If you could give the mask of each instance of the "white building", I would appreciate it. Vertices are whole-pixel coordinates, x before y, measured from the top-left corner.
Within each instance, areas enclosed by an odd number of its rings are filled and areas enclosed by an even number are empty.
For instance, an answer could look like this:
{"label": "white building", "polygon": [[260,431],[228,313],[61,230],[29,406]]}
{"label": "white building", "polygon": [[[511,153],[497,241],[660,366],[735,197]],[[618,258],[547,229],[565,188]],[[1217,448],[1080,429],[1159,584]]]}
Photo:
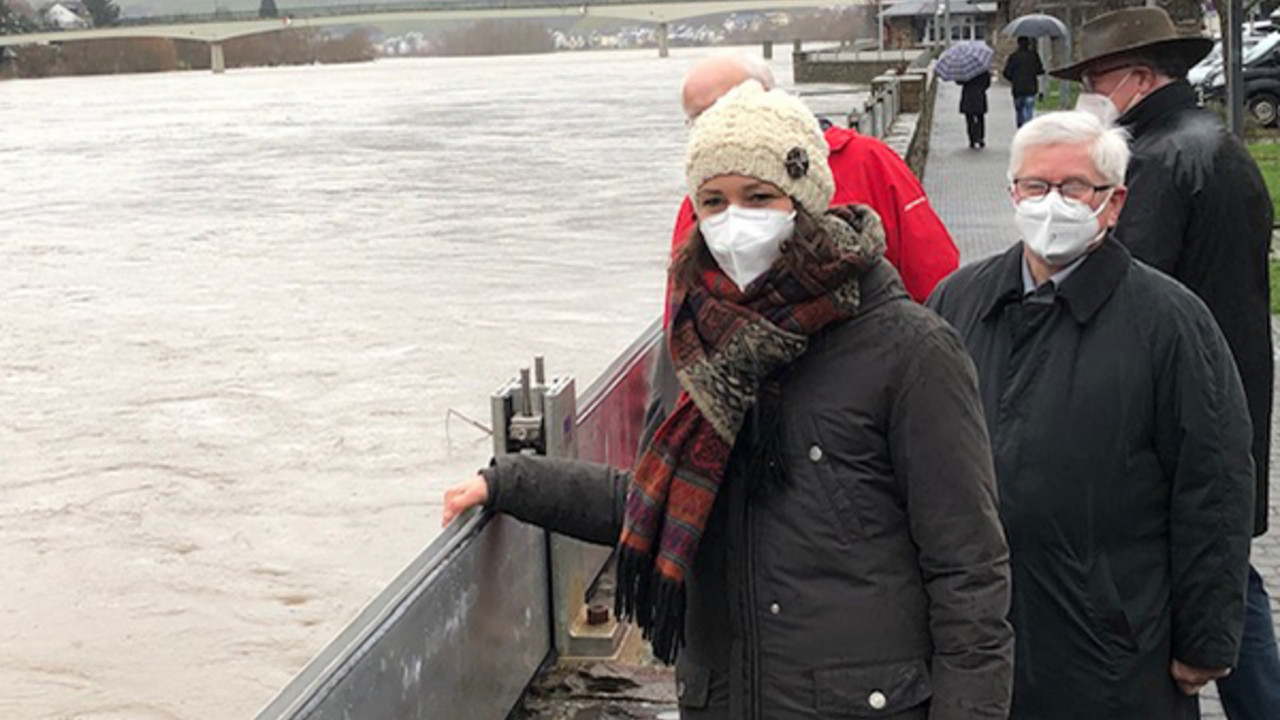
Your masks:
{"label": "white building", "polygon": [[43,12],[43,20],[49,26],[64,30],[88,28],[90,23],[63,5],[54,3]]}

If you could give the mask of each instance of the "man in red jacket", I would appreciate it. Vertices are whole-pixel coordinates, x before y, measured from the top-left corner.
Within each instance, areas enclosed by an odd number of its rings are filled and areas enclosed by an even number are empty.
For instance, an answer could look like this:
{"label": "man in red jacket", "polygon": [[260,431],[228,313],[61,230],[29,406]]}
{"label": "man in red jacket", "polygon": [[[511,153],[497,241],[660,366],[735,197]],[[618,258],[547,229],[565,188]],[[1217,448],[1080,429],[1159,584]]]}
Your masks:
{"label": "man in red jacket", "polygon": [[[896,152],[878,140],[844,128],[830,127],[824,134],[831,151],[828,162],[837,186],[832,205],[855,203],[868,205],[881,216],[886,235],[886,258],[897,268],[910,295],[918,302],[924,302],[938,282],[958,267],[959,253],[947,230],[932,208],[919,181]],[[746,55],[715,55],[694,65],[686,76],[682,92],[684,109],[691,122],[728,90],[749,79],[757,79],[767,90],[774,86],[772,75],[762,62]],[[687,196],[679,212],[673,235],[673,251],[687,239],[697,222]]]}

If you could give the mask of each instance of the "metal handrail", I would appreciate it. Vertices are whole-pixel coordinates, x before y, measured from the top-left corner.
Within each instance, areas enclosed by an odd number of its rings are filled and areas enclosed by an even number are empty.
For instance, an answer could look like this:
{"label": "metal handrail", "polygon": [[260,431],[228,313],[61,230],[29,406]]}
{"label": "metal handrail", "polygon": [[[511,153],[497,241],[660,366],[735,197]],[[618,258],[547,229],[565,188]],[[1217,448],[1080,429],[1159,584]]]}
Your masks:
{"label": "metal handrail", "polygon": [[874,90],[860,112],[852,113],[849,119],[849,125],[861,134],[879,138],[885,137],[901,113],[901,83],[900,76],[894,75],[891,81]]}

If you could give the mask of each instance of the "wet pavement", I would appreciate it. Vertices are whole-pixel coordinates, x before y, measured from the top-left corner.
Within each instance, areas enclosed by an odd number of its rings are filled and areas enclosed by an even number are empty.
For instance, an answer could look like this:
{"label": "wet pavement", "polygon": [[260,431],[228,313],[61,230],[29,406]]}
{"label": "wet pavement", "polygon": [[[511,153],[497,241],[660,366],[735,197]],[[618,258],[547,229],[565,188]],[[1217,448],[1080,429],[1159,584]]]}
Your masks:
{"label": "wet pavement", "polygon": [[557,668],[543,676],[530,690],[521,709],[512,715],[512,720],[678,720],[676,689],[672,670],[652,664],[639,665],[623,663],[602,662]]}

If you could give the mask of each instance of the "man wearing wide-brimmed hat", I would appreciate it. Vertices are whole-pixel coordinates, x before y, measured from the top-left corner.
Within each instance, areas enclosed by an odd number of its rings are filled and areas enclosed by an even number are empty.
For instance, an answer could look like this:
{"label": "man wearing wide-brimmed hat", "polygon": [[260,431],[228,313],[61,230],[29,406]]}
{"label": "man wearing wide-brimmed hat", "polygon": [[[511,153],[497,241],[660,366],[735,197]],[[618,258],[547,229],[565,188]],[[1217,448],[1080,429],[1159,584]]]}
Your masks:
{"label": "man wearing wide-brimmed hat", "polygon": [[[1273,372],[1269,301],[1269,262],[1273,204],[1253,158],[1215,115],[1197,107],[1195,93],[1186,80],[1186,71],[1210,52],[1214,42],[1206,37],[1180,36],[1164,9],[1134,8],[1101,15],[1083,26],[1080,61],[1051,72],[1056,77],[1082,82],[1086,92],[1078,106],[1117,121],[1131,133],[1133,157],[1126,180],[1130,195],[1115,233],[1135,256],[1182,281],[1208,305],[1229,343],[1243,382],[1253,426],[1252,454],[1256,473],[1255,537],[1267,531],[1268,468]],[[1224,706],[1231,720],[1274,720],[1280,716],[1280,664],[1267,594],[1255,569],[1249,571],[1245,627],[1238,659],[1179,657],[1173,673],[1184,691],[1190,693],[1233,666],[1232,675],[1218,681]]]}

